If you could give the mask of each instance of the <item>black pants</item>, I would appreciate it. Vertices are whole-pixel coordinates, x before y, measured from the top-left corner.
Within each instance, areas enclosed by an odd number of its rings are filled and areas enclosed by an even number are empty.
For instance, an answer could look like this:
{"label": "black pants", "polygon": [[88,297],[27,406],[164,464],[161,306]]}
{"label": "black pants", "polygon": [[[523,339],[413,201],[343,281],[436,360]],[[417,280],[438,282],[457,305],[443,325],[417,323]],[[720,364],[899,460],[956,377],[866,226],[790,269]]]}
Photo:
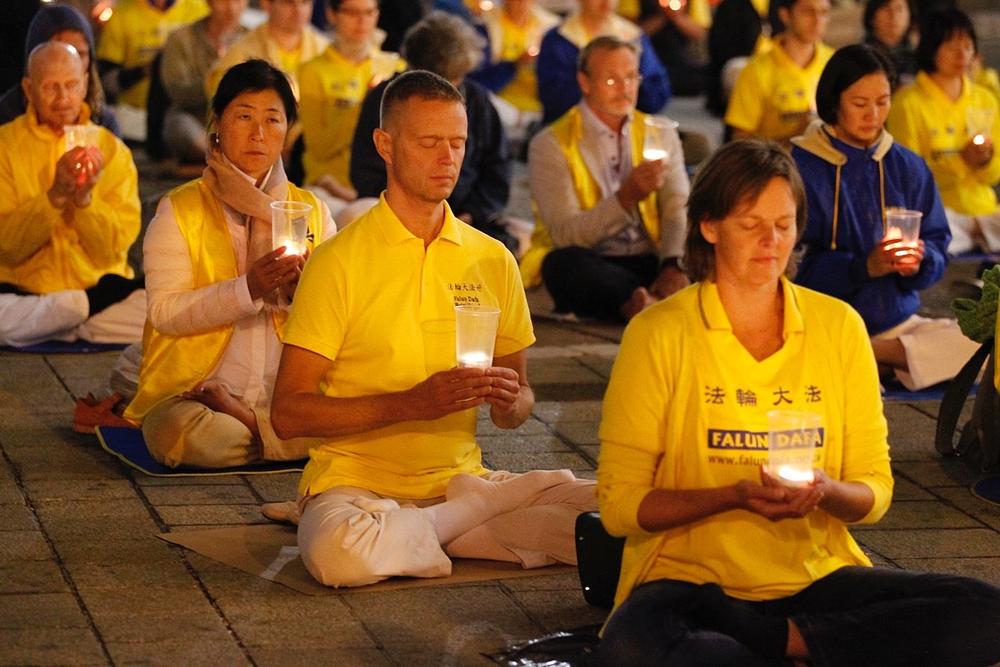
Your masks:
{"label": "black pants", "polygon": [[[845,567],[813,583],[795,595],[767,602],[749,602],[731,599],[726,603],[739,607],[740,614],[753,613],[779,619],[791,618],[801,632],[811,654],[813,666],[875,666],[980,667],[1000,661],[1000,589],[972,578],[879,568]],[[699,616],[698,601],[712,584],[703,586],[672,580],[652,581],[635,589],[609,620],[599,649],[603,665],[755,666],[788,664],[783,658],[760,656],[729,634],[712,627],[711,621],[693,621]]]}
{"label": "black pants", "polygon": [[590,249],[576,246],[554,249],[546,255],[541,270],[543,282],[554,300],[556,313],[573,313],[578,316],[614,321],[623,321],[620,310],[637,288],[650,286],[658,274],[658,258],[652,254],[617,257],[603,256]]}

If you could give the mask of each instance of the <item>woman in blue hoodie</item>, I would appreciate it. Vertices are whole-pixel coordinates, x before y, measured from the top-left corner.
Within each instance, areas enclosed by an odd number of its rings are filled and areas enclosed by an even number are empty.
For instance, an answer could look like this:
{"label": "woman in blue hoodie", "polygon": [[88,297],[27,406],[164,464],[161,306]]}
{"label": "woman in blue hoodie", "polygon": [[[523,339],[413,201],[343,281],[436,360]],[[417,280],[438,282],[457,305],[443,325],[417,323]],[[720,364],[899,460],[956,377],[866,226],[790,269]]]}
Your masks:
{"label": "woman in blue hoodie", "polygon": [[[976,349],[976,344],[964,337],[954,320],[924,318],[917,315],[920,305],[919,292],[941,279],[946,265],[950,233],[935,182],[923,158],[895,143],[883,127],[890,108],[892,66],[883,54],[867,45],[852,45],[839,49],[827,64],[818,83],[816,102],[820,120],[813,123],[802,136],[794,138],[792,154],[807,188],[808,220],[801,244],[804,250],[796,282],[847,301],[857,310],[865,321],[881,371],[894,373],[906,388],[916,390],[952,378]],[[904,252],[886,233],[886,211],[893,207],[920,211],[922,216],[917,246]]]}

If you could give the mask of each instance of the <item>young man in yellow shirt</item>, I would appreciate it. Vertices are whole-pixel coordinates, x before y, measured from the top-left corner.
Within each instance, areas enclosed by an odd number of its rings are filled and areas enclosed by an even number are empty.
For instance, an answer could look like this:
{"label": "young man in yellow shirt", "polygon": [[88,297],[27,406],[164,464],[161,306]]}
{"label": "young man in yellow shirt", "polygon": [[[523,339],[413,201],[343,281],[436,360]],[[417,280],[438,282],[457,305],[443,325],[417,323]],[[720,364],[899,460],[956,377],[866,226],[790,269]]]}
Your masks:
{"label": "young man in yellow shirt", "polygon": [[780,141],[786,141],[802,132],[815,115],[815,93],[820,74],[834,51],[821,41],[829,21],[830,7],[829,0],[778,0],[777,14],[786,29],[775,39],[772,48],[754,55],[736,81],[724,120],[732,130],[734,139],[755,137]]}
{"label": "young man in yellow shirt", "polygon": [[[520,475],[485,470],[475,438],[477,407],[487,403],[491,419],[499,428],[514,429],[529,417],[535,400],[528,382],[526,349],[534,340],[527,304],[514,259],[502,244],[456,219],[445,200],[456,183],[468,134],[462,94],[443,78],[422,70],[401,74],[386,89],[382,102],[382,124],[373,137],[387,168],[388,185],[377,205],[313,254],[298,286],[272,402],[272,423],[280,437],[308,435],[326,440],[312,451],[300,485],[299,544],[305,565],[317,580],[331,586],[359,586],[397,575],[432,577],[450,574],[450,556],[513,561],[528,567],[575,560],[573,528],[577,513],[596,507],[593,482],[575,479],[569,471],[535,471]],[[493,360],[488,368],[455,368],[455,306],[463,303],[499,307],[500,315]],[[386,267],[376,277],[372,267]]]}
{"label": "young man in yellow shirt", "polygon": [[378,0],[327,0],[326,16],[333,30],[333,41],[321,54],[301,66],[299,74],[301,88],[300,113],[305,145],[303,161],[306,187],[325,200],[334,216],[341,207],[357,198],[357,191],[350,185],[349,170],[352,143],[362,100],[369,90],[405,67],[403,60],[395,53],[381,51],[379,47],[385,34],[376,28],[379,12]]}

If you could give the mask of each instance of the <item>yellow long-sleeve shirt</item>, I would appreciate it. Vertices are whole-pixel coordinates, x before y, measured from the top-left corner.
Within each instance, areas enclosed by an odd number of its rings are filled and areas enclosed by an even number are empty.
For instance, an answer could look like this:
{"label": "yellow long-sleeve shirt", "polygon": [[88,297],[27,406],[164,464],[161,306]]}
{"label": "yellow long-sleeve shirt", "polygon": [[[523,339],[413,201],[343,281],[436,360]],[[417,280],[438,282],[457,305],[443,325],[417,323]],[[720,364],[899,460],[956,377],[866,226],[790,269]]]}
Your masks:
{"label": "yellow long-sleeve shirt", "polygon": [[[47,193],[54,182],[56,161],[65,153],[65,141],[47,126],[38,124],[34,110],[29,106],[27,112],[0,128],[0,282],[12,283],[27,291],[45,293],[67,289],[84,289],[92,286],[107,272],[132,278],[133,273],[127,262],[127,251],[138,236],[140,225],[140,206],[137,171],[128,148],[109,131],[99,127],[99,146],[104,162],[104,168],[92,192],[92,204],[79,209],[71,203],[61,210],[51,206]],[[81,122],[86,122],[90,112],[85,111]]]}
{"label": "yellow long-sleeve shirt", "polygon": [[876,522],[889,507],[893,488],[887,438],[874,356],[861,317],[843,302],[782,280],[785,307],[782,349],[757,362],[736,339],[714,283],[697,283],[641,313],[627,327],[604,401],[600,432],[601,448],[597,476],[602,521],[611,533],[627,537],[616,601],[619,605],[638,584],[666,578],[699,583],[717,582],[730,596],[753,601],[787,597],[844,565],[871,565],[842,522],[821,510],[802,518],[773,522],[746,510],[731,510],[673,529],[649,534],[638,525],[638,508],[648,493],[658,488],[679,490],[717,488],[759,478],[758,466],[767,461],[768,411],[781,408],[821,414],[823,429],[813,463],[833,479],[863,483],[871,488],[875,502],[862,523]]}
{"label": "yellow long-sleeve shirt", "polygon": [[1000,143],[1000,106],[991,91],[964,78],[961,95],[953,102],[926,72],[919,72],[914,83],[901,89],[894,95],[887,125],[895,140],[923,157],[930,167],[945,207],[965,215],[975,216],[992,214],[1000,209],[993,186],[1000,180],[1000,150],[995,150],[990,162],[979,168],[971,168],[958,154],[971,139],[967,123],[967,113],[970,108],[992,110],[992,141]]}

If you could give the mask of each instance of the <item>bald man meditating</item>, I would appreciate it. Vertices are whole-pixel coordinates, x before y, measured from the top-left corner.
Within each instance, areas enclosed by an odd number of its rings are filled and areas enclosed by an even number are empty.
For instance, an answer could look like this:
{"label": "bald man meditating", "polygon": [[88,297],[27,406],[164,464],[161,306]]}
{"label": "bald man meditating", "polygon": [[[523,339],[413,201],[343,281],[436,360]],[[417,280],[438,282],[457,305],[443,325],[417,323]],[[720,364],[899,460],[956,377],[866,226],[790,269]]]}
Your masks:
{"label": "bald man meditating", "polygon": [[[75,47],[60,42],[45,42],[31,52],[22,86],[29,105],[25,113],[0,128],[0,344],[26,345],[50,338],[72,340],[79,337],[96,342],[136,342],[141,336],[145,305],[142,294],[103,313],[104,309],[124,299],[140,286],[127,262],[127,252],[139,233],[140,219],[137,174],[129,149],[109,131],[91,123],[89,106],[84,102],[88,77]],[[63,134],[66,125],[89,125],[94,131],[93,145],[68,147]]]}

